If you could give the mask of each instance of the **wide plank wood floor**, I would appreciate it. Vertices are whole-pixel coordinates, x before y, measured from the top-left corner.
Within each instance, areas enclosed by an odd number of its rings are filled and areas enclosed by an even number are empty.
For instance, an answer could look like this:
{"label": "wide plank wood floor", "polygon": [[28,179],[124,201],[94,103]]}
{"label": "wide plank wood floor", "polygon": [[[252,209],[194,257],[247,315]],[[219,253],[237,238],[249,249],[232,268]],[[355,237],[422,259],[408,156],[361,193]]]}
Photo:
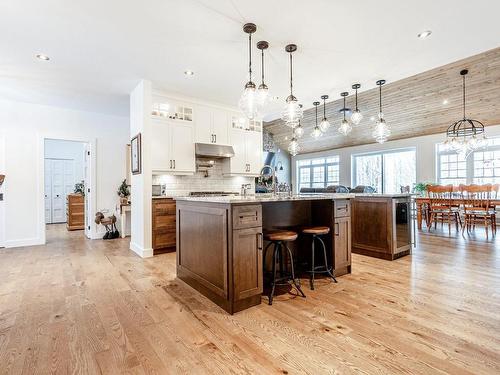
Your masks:
{"label": "wide plank wood floor", "polygon": [[231,316],[175,278],[175,253],[165,254],[144,260],[129,252],[127,238],[110,241],[85,240],[81,232],[65,232],[64,227],[49,226],[47,246],[0,250],[0,374],[331,374],[350,373],[375,374],[500,374],[500,238],[486,240],[480,228],[476,237],[447,236],[447,230],[419,235],[419,245],[412,255],[390,262],[353,254],[353,273],[339,278],[338,285],[322,279],[314,292],[305,287],[307,299],[295,298],[287,293],[279,296],[272,307],[265,304]]}

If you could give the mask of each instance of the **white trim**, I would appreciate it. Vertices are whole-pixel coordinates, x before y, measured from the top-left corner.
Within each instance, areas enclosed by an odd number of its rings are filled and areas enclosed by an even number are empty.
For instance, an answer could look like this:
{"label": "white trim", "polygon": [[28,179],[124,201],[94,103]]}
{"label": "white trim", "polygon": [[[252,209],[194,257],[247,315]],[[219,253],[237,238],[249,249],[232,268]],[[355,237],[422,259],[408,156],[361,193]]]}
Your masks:
{"label": "white trim", "polygon": [[45,238],[42,238],[38,237],[36,238],[21,239],[11,240],[6,240],[4,244],[5,248],[9,248],[24,247],[31,246],[44,245],[45,243]]}
{"label": "white trim", "polygon": [[146,249],[141,248],[140,246],[135,243],[131,241],[130,244],[130,250],[131,250],[138,255],[143,258],[146,258],[153,257],[153,250],[152,248]]}

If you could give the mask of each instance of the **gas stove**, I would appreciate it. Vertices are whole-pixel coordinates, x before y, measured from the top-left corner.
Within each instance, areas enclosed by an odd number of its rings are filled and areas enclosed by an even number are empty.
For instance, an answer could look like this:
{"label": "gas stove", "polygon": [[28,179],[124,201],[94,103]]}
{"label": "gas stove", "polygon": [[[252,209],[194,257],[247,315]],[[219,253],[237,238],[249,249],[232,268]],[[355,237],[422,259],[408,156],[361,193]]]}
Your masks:
{"label": "gas stove", "polygon": [[189,195],[195,197],[205,197],[222,196],[220,197],[227,196],[238,196],[239,194],[240,193],[232,192],[210,191],[211,192],[205,191],[201,191],[203,192],[190,192]]}

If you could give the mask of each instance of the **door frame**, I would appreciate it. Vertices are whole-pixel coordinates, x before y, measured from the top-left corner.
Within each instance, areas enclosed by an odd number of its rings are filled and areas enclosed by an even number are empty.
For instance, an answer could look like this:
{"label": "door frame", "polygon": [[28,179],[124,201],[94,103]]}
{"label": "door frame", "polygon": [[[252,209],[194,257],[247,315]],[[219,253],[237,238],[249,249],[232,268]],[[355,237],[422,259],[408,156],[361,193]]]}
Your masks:
{"label": "door frame", "polygon": [[[0,203],[2,205],[0,211],[0,248],[5,247],[6,235],[5,237],[6,232],[5,211],[5,197],[4,201]],[[0,134],[0,173],[3,172],[6,174],[5,167],[6,169],[5,150],[5,140],[4,136]],[[5,193],[5,182],[1,189],[0,193]]]}
{"label": "door frame", "polygon": [[[90,150],[90,165],[87,166],[90,170],[90,181],[86,181],[87,187],[90,187],[90,194],[86,192],[85,200],[89,199],[89,204],[92,210],[91,214],[97,212],[97,186],[96,182],[97,158],[97,138],[89,138],[76,137],[71,135],[66,137],[62,136],[39,135],[38,160],[38,185],[37,192],[38,200],[37,207],[38,227],[39,237],[44,245],[46,242],[45,207],[45,199],[44,195],[45,187],[45,140],[52,140],[71,141],[84,143],[88,145]],[[89,220],[92,223],[89,230],[86,224],[85,230],[85,234],[88,238],[93,239],[99,238],[97,231],[97,226],[94,222]],[[87,223],[87,215],[89,214],[86,209],[85,216],[85,223]]]}

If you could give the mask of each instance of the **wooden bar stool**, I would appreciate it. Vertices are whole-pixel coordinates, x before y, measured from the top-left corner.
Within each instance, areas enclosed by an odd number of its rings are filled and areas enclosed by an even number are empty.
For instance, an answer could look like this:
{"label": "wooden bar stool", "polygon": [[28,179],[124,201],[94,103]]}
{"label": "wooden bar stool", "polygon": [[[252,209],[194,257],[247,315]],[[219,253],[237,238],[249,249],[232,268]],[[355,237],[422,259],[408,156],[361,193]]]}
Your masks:
{"label": "wooden bar stool", "polygon": [[[326,247],[323,241],[320,236],[328,234],[330,232],[330,228],[325,226],[316,226],[314,227],[308,227],[302,230],[302,233],[308,235],[312,235],[311,258],[311,268],[308,272],[310,273],[310,286],[311,290],[314,290],[314,278],[315,274],[328,274],[332,278],[335,283],[338,283],[334,275],[335,271],[333,268],[328,266]],[[324,258],[324,265],[315,266],[315,243],[316,239],[322,245]]]}
{"label": "wooden bar stool", "polygon": [[[272,305],[276,285],[287,285],[291,282],[303,298],[305,295],[301,289],[300,280],[295,278],[294,261],[292,253],[287,244],[287,242],[295,241],[299,235],[296,232],[283,230],[264,233],[264,239],[270,241],[264,250],[263,255],[263,260],[264,264],[263,269],[265,270],[266,253],[269,247],[274,244],[272,268],[270,272],[271,276],[271,290],[269,296],[269,305]],[[288,256],[289,267],[285,263],[285,250]]]}

